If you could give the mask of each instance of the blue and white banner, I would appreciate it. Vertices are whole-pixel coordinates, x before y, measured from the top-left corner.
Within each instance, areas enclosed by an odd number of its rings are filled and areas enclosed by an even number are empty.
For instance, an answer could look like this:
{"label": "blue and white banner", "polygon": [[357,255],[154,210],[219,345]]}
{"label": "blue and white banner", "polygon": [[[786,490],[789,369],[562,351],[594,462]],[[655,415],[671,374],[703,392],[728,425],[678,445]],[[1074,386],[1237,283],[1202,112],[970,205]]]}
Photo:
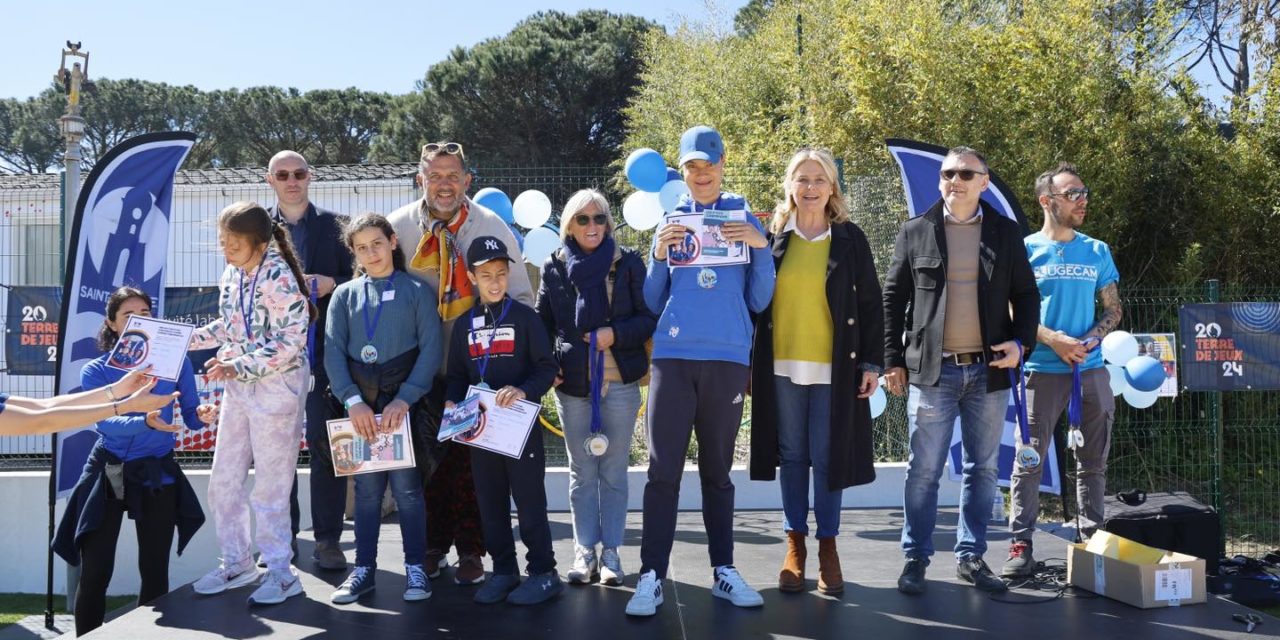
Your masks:
{"label": "blue and white banner", "polygon": [[[909,216],[915,217],[923,214],[941,198],[939,188],[940,172],[948,151],[945,147],[911,140],[891,138],[885,141],[888,149],[900,168]],[[1027,221],[1012,191],[995,173],[991,171],[989,187],[980,197],[1001,214],[1017,222],[1025,234],[1029,231]],[[1001,486],[1009,486],[1017,442],[1015,416],[1011,393],[1000,448],[999,469],[999,482]],[[1041,491],[1061,495],[1061,482],[1054,444],[1051,439],[1043,464],[1044,470],[1041,480]],[[959,418],[953,430],[949,456],[949,478],[960,482],[963,463]]]}
{"label": "blue and white banner", "polygon": [[1280,302],[1242,302],[1236,303],[1193,304],[1182,305],[1179,310],[1183,376],[1186,388],[1192,391],[1255,391],[1280,389]]}
{"label": "blue and white banner", "polygon": [[[885,141],[889,151],[899,166],[906,196],[908,216],[915,217],[923,214],[940,199],[939,183],[942,164],[948,152],[947,148],[936,145],[903,139],[890,138]],[[1003,215],[1019,223],[1025,234],[1030,232],[1024,215],[1012,191],[995,173],[991,171],[989,187],[980,197]]]}
{"label": "blue and white banner", "polygon": [[[100,355],[95,339],[104,319],[106,298],[117,288],[127,284],[144,290],[156,301],[155,315],[164,316],[164,269],[168,254],[169,226],[175,174],[196,140],[195,134],[180,132],[145,134],[125,141],[109,150],[91,171],[80,192],[70,232],[70,250],[68,256],[58,346],[57,394],[79,391],[81,370],[86,363]],[[55,472],[58,497],[65,497],[73,487],[98,436],[89,428],[55,438]]]}

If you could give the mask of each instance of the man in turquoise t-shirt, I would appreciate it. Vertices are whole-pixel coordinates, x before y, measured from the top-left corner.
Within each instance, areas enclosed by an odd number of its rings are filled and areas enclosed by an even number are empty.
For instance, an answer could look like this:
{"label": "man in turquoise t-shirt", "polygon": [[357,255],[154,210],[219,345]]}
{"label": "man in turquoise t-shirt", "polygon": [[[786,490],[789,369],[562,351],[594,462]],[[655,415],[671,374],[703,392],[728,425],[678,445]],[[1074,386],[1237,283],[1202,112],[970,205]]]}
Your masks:
{"label": "man in turquoise t-shirt", "polygon": [[[1043,460],[1055,425],[1068,405],[1072,386],[1072,364],[1079,364],[1083,397],[1082,426],[1084,445],[1075,450],[1078,474],[1077,503],[1082,535],[1090,535],[1103,520],[1106,463],[1115,403],[1100,349],[1090,350],[1084,342],[1092,338],[1100,339],[1117,326],[1122,314],[1118,286],[1119,276],[1107,244],[1076,231],[1085,220],[1089,193],[1073,164],[1063,163],[1039,176],[1034,188],[1045,217],[1042,230],[1023,239],[1041,296],[1041,318],[1036,347],[1027,363],[1027,399],[1032,442]],[[1011,481],[1012,512],[1009,526],[1013,537],[1002,575],[1012,577],[1030,576],[1036,568],[1031,542],[1039,509],[1039,489],[1043,465],[1030,470],[1015,463]],[[1095,316],[1095,298],[1101,298],[1103,310]]]}

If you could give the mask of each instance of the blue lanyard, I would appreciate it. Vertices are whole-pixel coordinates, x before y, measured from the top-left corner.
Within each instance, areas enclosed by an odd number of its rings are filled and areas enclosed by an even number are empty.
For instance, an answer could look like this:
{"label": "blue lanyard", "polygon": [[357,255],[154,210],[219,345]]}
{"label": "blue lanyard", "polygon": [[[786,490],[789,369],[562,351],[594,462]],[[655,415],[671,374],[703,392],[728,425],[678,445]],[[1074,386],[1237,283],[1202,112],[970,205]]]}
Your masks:
{"label": "blue lanyard", "polygon": [[[1081,375],[1079,363],[1072,363],[1072,385],[1070,393],[1068,408],[1068,424],[1070,429],[1077,430],[1081,428],[1083,420],[1083,393]],[[1097,347],[1100,342],[1097,338],[1089,338],[1082,343],[1087,347],[1087,353]]]}
{"label": "blue lanyard", "polygon": [[[371,285],[374,291],[375,295],[370,297],[368,302],[361,307],[363,317],[366,336],[366,342],[372,342],[376,329],[386,303],[381,298],[385,291],[380,294],[376,285],[374,285],[372,279],[366,276],[364,283],[366,292]],[[378,300],[377,309],[371,324],[369,317],[368,308],[375,298]],[[387,291],[394,291],[394,284],[395,272],[393,271],[388,281],[388,286]]]}
{"label": "blue lanyard", "polygon": [[1012,393],[1018,430],[1023,444],[1030,446],[1031,440],[1029,422],[1027,410],[1026,385],[1024,374],[1024,351],[1020,342],[1014,339],[1019,357],[1019,363],[1016,370],[1012,368],[1008,369],[1008,374],[1012,388]]}
{"label": "blue lanyard", "polygon": [[245,306],[244,277],[244,270],[240,269],[239,280],[239,290],[240,296],[238,305],[242,313],[242,319],[245,326],[246,338],[251,341],[252,337],[251,327],[252,321],[252,315],[254,308],[254,303],[256,296],[256,283],[265,263],[266,254],[265,251],[252,280],[248,300],[248,307]]}
{"label": "blue lanyard", "polygon": [[[308,359],[312,366],[316,365],[315,358],[315,341],[316,323],[319,320],[308,323],[307,347]],[[318,309],[317,281],[314,277],[309,280],[309,294],[311,305]]]}
{"label": "blue lanyard", "polygon": [[[494,342],[497,336],[498,330],[502,322],[506,317],[511,305],[511,299],[507,298],[504,302],[501,312],[494,323],[492,332],[489,337],[489,346],[483,349],[483,357],[477,365],[481,383],[485,383],[485,375],[489,359],[492,355]],[[475,313],[475,305],[470,309],[470,316],[474,321]]]}
{"label": "blue lanyard", "polygon": [[601,399],[604,373],[604,352],[597,349],[597,331],[593,329],[590,333],[589,343],[590,375],[590,388],[592,411],[591,424],[590,429],[592,434],[600,433],[602,425]]}

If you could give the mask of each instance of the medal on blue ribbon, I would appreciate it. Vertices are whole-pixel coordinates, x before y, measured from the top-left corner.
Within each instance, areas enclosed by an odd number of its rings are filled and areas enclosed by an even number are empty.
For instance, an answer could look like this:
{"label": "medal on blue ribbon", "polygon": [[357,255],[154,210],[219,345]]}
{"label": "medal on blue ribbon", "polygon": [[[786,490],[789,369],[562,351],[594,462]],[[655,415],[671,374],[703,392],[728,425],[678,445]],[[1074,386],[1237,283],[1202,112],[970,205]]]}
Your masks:
{"label": "medal on blue ribbon", "polygon": [[[373,295],[367,295],[366,304],[361,307],[366,337],[366,344],[360,349],[360,359],[367,364],[377,363],[379,354],[372,342],[386,302],[382,298],[383,294],[373,282],[371,278],[366,276],[364,283],[366,294],[369,288],[373,289]],[[369,315],[369,307],[376,299],[378,302],[377,309],[371,321]],[[394,290],[394,271],[387,282],[387,290]]]}
{"label": "medal on blue ribbon", "polygon": [[704,267],[699,272],[697,277],[699,286],[705,289],[709,289],[715,287],[718,281],[718,276],[715,270],[709,267]]}
{"label": "medal on blue ribbon", "polygon": [[590,434],[583,443],[584,450],[588,455],[598,457],[603,455],[607,452],[609,444],[608,437],[601,433],[602,423],[602,413],[600,405],[603,388],[604,366],[604,353],[597,347],[597,331],[593,330],[589,335],[590,385],[590,395],[592,412]]}
{"label": "medal on blue ribbon", "polygon": [[1009,368],[1008,373],[1012,388],[1012,394],[1015,410],[1016,429],[1021,441],[1015,453],[1016,462],[1019,467],[1026,469],[1034,469],[1039,467],[1041,463],[1041,456],[1034,446],[1040,444],[1031,437],[1029,421],[1027,416],[1026,383],[1024,375],[1024,353],[1020,341],[1014,340],[1018,352],[1019,362],[1017,369]]}

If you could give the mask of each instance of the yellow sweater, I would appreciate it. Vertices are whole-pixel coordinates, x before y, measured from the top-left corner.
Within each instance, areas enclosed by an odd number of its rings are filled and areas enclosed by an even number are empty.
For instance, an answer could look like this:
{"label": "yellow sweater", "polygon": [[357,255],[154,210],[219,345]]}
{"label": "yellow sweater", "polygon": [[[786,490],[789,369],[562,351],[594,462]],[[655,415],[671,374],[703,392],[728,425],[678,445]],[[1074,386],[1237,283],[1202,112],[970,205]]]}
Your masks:
{"label": "yellow sweater", "polygon": [[831,354],[834,335],[832,318],[826,297],[826,270],[832,241],[829,234],[819,241],[810,242],[798,233],[793,233],[786,250],[786,255],[777,274],[772,309],[774,364],[775,374],[786,377],[796,384],[831,384]]}

